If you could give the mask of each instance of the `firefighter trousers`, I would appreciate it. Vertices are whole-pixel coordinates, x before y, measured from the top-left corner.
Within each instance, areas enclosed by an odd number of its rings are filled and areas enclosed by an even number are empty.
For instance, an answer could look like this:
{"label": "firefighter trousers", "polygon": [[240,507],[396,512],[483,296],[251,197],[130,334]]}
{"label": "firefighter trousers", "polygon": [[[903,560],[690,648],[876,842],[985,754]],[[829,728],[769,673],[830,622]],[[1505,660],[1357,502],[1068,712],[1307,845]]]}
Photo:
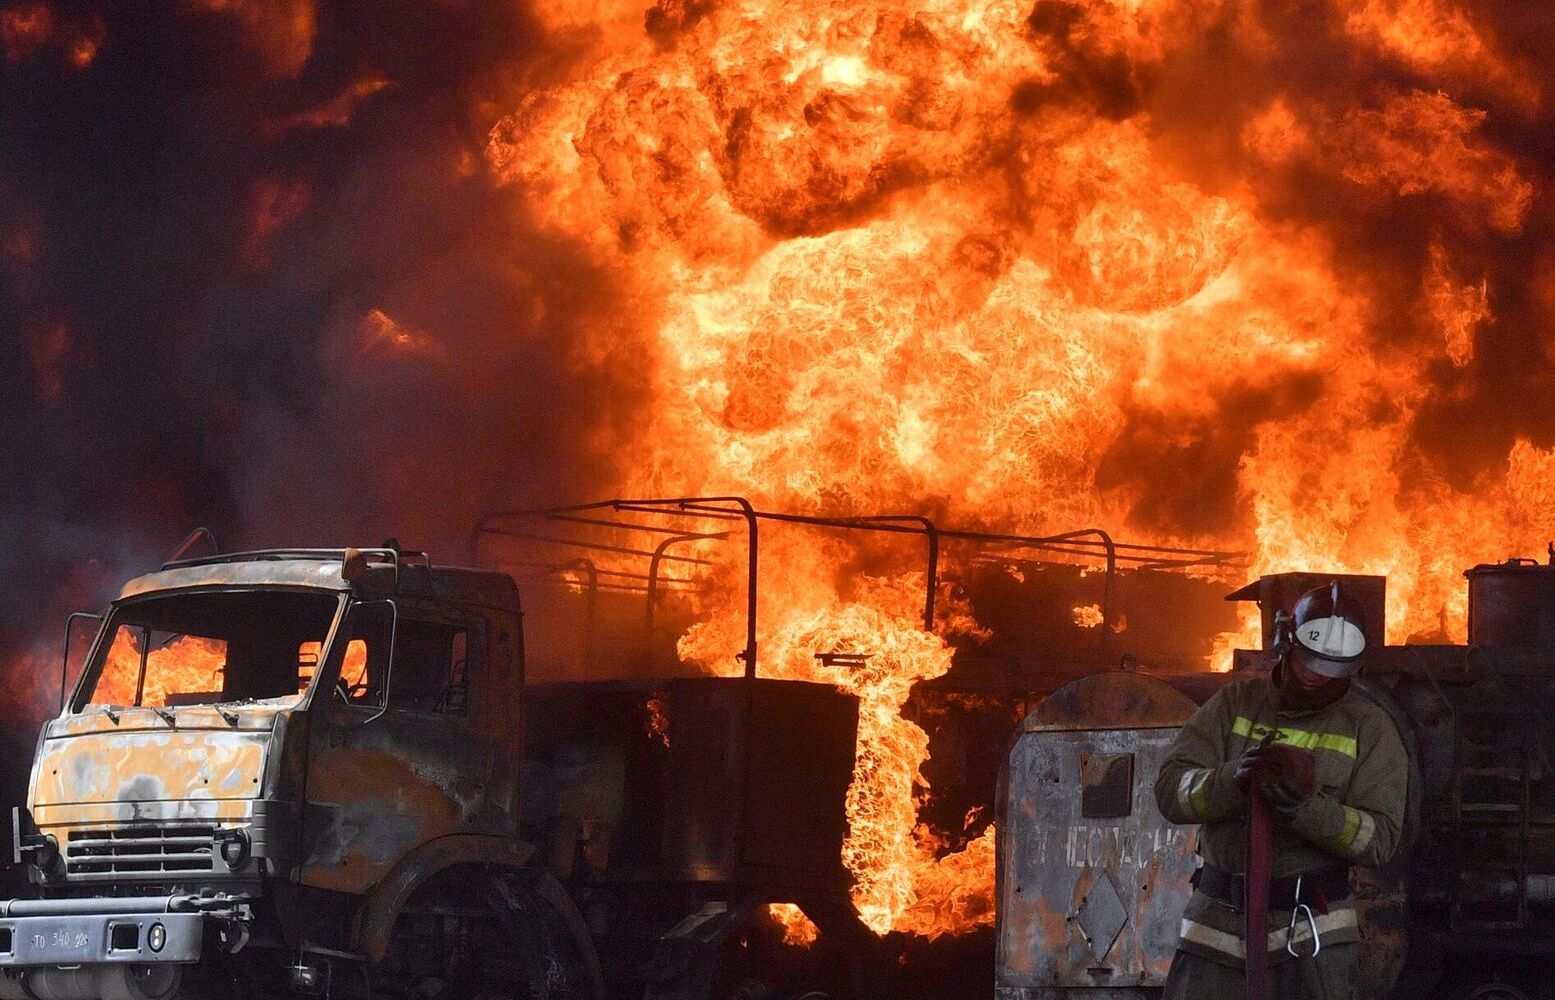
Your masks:
{"label": "firefighter trousers", "polygon": [[[1269,972],[1270,1000],[1353,1000],[1358,971],[1358,942],[1324,944],[1316,957],[1292,958],[1272,964]],[[1174,956],[1164,988],[1163,1000],[1242,1000],[1245,996],[1245,973],[1243,969],[1179,950]]]}

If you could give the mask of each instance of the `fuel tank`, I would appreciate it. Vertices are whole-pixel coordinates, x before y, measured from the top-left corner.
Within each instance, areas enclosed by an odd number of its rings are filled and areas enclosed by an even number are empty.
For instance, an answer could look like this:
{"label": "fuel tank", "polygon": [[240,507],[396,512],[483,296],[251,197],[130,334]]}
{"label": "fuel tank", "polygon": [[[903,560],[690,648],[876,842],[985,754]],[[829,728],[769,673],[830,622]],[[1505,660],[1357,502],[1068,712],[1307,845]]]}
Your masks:
{"label": "fuel tank", "polygon": [[846,887],[840,847],[846,834],[845,797],[853,773],[858,701],[829,685],[766,679],[704,677],[650,681],[584,682],[538,685],[527,691],[525,806],[529,826],[567,824],[583,843],[582,862],[610,881],[748,882],[818,888]]}
{"label": "fuel tank", "polygon": [[1196,828],[1171,824],[1158,812],[1153,795],[1154,777],[1180,725],[1197,709],[1197,700],[1162,679],[1122,671],[1082,677],[1053,693],[1024,720],[1010,747],[998,797],[996,1000],[1056,1000],[1063,997],[1112,996],[1108,991],[1160,987],[1164,982],[1176,945],[1179,919],[1195,865]]}
{"label": "fuel tank", "polygon": [[1481,564],[1466,571],[1469,594],[1468,640],[1471,646],[1509,647],[1544,652],[1555,648],[1555,567],[1515,559],[1501,564]]}

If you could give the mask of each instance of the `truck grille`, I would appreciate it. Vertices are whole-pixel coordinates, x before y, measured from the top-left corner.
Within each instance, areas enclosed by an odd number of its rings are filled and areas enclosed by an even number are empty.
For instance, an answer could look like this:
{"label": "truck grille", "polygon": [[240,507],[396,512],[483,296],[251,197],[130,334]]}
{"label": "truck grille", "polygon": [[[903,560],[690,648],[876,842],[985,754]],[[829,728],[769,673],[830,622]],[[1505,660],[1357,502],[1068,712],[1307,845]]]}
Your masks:
{"label": "truck grille", "polygon": [[68,874],[98,874],[180,872],[204,872],[213,869],[213,840],[215,826],[142,826],[73,830],[68,833],[65,857]]}

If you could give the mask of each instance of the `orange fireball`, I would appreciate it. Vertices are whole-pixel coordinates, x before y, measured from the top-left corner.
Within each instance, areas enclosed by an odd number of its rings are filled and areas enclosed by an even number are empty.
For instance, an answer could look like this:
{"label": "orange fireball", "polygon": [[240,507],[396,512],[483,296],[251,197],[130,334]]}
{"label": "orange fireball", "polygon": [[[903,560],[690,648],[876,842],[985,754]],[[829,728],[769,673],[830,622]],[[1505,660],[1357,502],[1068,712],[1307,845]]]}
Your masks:
{"label": "orange fireball", "polygon": [[[1252,550],[1255,572],[1295,569],[1389,575],[1388,639],[1465,633],[1464,566],[1542,547],[1555,522],[1545,496],[1555,455],[1544,443],[1508,438],[1506,455],[1466,482],[1420,449],[1434,373],[1468,369],[1496,315],[1497,286],[1469,246],[1519,233],[1533,210],[1535,180],[1488,137],[1486,111],[1459,93],[1484,78],[1504,82],[1510,108],[1539,102],[1486,25],[1446,0],[1330,0],[1324,44],[1349,47],[1357,64],[1397,59],[1418,77],[1407,87],[1382,74],[1342,102],[1279,74],[1279,24],[1239,5],[1176,0],[901,3],[805,2],[656,6],[638,23],[630,8],[537,7],[544,29],[582,46],[569,74],[530,95],[492,130],[487,157],[541,224],[579,243],[616,276],[655,343],[653,413],[630,494],[746,494],[767,507],[836,514],[934,510],[957,522],[1039,532],[1100,523],[1145,542]],[[992,859],[988,836],[947,858],[915,820],[928,737],[899,714],[910,685],[950,669],[944,638],[919,632],[904,579],[841,587],[844,562],[818,544],[764,555],[762,665],[769,675],[827,680],[860,695],[862,717],[846,859],[866,924],[933,935],[987,922]],[[1418,203],[1435,210],[1410,289],[1372,280],[1341,232],[1291,209],[1303,183],[1376,218]],[[684,659],[726,673],[743,644],[739,599],[729,598],[681,640]],[[1245,93],[1181,92],[1184,79],[1201,80],[1206,38],[1222,38],[1249,67]],[[1256,641],[1256,614],[1221,640],[1209,666],[1228,669],[1230,647]],[[838,669],[814,658],[830,651],[865,655],[864,665]]]}

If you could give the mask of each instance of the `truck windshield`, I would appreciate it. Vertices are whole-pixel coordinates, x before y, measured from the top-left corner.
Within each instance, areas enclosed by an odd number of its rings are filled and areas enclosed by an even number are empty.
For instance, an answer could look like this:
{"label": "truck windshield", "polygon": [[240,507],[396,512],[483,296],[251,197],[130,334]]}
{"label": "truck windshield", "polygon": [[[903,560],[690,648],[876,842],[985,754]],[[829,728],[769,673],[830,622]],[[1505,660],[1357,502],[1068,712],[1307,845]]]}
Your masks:
{"label": "truck windshield", "polygon": [[88,670],[82,696],[75,703],[78,710],[100,706],[129,707],[161,707],[243,701],[283,705],[296,703],[306,691],[314,674],[320,650],[341,600],[330,593],[252,590],[174,594],[137,599],[115,608],[106,624],[107,634]]}

